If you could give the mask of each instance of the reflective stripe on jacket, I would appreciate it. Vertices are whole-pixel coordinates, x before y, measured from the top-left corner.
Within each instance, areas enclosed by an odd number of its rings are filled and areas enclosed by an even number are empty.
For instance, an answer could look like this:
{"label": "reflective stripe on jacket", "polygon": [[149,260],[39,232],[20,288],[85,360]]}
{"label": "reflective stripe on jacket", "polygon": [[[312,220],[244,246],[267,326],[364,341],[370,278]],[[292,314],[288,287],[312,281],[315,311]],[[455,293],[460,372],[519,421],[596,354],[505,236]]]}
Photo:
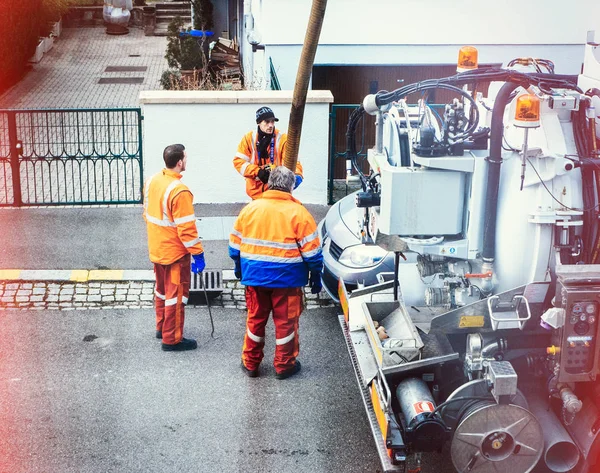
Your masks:
{"label": "reflective stripe on jacket", "polygon": [[[259,169],[264,166],[270,164],[270,144],[267,150],[267,156],[259,161],[256,143],[257,143],[257,130],[245,134],[240,143],[233,161],[234,166],[237,172],[246,178],[246,191],[249,197],[255,199],[261,196],[264,191],[268,189],[267,184],[263,184],[257,176]],[[275,132],[275,149],[273,166],[279,166],[283,165],[283,150],[287,140],[287,134],[283,133],[276,129]],[[303,177],[303,171],[301,163],[297,162],[295,174]]]}
{"label": "reflective stripe on jacket", "polygon": [[243,208],[235,222],[229,241],[229,252],[231,259],[241,259],[242,284],[249,286],[267,287],[272,288],[299,287],[307,285],[309,271],[320,272],[322,268],[322,260],[321,244],[314,219],[302,204],[289,193],[270,189],[264,193],[262,198],[255,200]]}
{"label": "reflective stripe on jacket", "polygon": [[167,168],[147,179],[144,190],[144,216],[147,226],[149,255],[152,262],[164,265],[170,264],[178,260],[188,253],[195,254],[203,253],[203,248],[198,235],[193,205],[193,197],[187,186],[180,182],[182,175]]}

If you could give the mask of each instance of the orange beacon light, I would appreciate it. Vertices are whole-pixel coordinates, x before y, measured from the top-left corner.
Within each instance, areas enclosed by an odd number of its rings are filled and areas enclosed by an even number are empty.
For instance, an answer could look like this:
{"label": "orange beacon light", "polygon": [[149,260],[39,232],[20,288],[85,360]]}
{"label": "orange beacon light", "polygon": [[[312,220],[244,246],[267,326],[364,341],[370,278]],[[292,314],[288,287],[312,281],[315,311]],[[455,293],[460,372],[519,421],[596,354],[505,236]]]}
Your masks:
{"label": "orange beacon light", "polygon": [[457,66],[457,72],[464,72],[469,70],[473,70],[478,68],[478,51],[475,47],[471,46],[463,46],[459,51]]}
{"label": "orange beacon light", "polygon": [[540,101],[537,96],[530,94],[526,94],[518,97],[517,99],[515,111],[515,126],[525,128],[535,128],[540,126]]}

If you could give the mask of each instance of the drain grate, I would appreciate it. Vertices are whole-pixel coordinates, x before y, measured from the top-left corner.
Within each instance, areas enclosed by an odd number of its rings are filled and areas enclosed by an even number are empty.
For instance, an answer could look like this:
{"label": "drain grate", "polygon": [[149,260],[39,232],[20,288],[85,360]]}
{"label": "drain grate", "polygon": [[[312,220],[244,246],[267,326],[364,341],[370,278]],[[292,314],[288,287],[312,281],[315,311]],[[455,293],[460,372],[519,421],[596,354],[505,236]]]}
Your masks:
{"label": "drain grate", "polygon": [[104,72],[146,72],[147,70],[147,66],[107,66]]}
{"label": "drain grate", "polygon": [[98,80],[98,84],[142,84],[145,78],[141,77],[116,77],[114,78],[101,78]]}
{"label": "drain grate", "polygon": [[221,270],[206,270],[199,274],[191,274],[190,292],[204,292],[205,287],[207,292],[223,292],[223,279]]}

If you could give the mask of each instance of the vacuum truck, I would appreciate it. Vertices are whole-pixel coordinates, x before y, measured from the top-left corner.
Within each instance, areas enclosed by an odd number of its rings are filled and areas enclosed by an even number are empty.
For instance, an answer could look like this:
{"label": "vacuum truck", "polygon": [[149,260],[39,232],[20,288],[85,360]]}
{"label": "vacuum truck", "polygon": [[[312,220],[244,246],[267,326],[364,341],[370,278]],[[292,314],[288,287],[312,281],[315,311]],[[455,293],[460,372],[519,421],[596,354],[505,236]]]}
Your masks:
{"label": "vacuum truck", "polygon": [[[363,184],[355,198],[363,242],[395,253],[394,271],[379,273],[376,284],[349,288],[340,279],[338,295],[344,313],[339,318],[384,471],[418,471],[420,459],[432,451],[449,455],[455,471],[485,473],[568,472],[591,473],[600,471],[600,339],[600,46],[589,32],[581,75],[556,75],[551,60],[519,57],[504,67],[477,68],[477,51],[471,47],[461,49],[456,76],[424,81],[369,95],[350,117],[347,134],[348,153]],[[368,151],[368,171],[357,163],[356,128],[366,113],[376,117],[376,145]],[[426,103],[427,93],[440,89],[454,96],[440,111]],[[407,103],[417,92],[422,98],[415,103]]]}

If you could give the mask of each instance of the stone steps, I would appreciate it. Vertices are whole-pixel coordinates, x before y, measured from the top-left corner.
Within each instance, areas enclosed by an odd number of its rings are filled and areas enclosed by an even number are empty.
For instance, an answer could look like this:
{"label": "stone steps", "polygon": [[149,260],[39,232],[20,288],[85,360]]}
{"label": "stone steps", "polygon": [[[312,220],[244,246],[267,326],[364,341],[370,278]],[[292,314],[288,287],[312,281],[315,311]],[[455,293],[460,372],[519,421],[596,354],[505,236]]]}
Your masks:
{"label": "stone steps", "polygon": [[178,16],[179,16],[183,19],[185,23],[187,23],[191,22],[191,17],[190,19],[189,14],[187,17],[182,15],[166,15],[164,16],[157,16],[156,19],[156,24],[160,24],[165,23],[167,24],[171,22],[171,20],[172,20]]}
{"label": "stone steps", "polygon": [[190,8],[190,1],[169,1],[167,2],[157,2],[152,5],[156,7],[157,8],[178,8],[186,6],[184,7]]}
{"label": "stone steps", "polygon": [[173,17],[178,16],[190,18],[191,16],[190,12],[189,10],[181,9],[174,10],[172,9],[168,9],[170,10],[164,9],[166,10],[157,10],[156,14],[157,18],[166,16]]}
{"label": "stone steps", "polygon": [[191,27],[191,9],[189,1],[181,1],[177,2],[173,1],[174,2],[163,2],[155,4],[156,12],[156,26],[154,32],[154,36],[166,36],[167,34],[168,25],[174,18],[178,16],[182,18],[186,27]]}

